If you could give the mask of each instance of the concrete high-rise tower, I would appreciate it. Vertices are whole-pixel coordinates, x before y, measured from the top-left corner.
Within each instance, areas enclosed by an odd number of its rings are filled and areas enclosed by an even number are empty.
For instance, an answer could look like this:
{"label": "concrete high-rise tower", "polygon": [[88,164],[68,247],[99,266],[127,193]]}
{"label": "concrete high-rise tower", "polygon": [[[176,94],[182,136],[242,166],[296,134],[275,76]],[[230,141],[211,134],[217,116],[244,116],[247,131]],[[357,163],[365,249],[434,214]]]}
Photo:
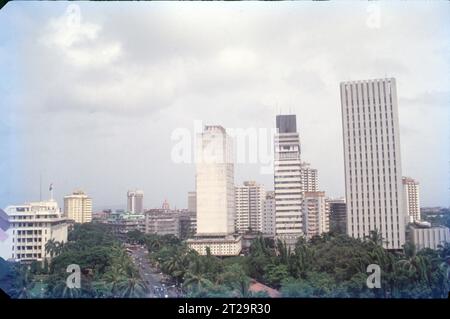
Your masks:
{"label": "concrete high-rise tower", "polygon": [[276,237],[286,242],[287,245],[294,245],[299,237],[303,235],[302,205],[303,189],[301,175],[300,144],[299,133],[297,132],[296,119],[296,115],[277,115],[276,120],[277,133],[275,137],[274,177]]}
{"label": "concrete high-rise tower", "polygon": [[403,185],[403,189],[404,203],[408,222],[420,221],[421,219],[420,207],[419,186],[419,182],[409,177],[403,177],[402,180]]}
{"label": "concrete high-rise tower", "polygon": [[215,234],[227,235],[235,232],[235,208],[234,185],[234,166],[232,156],[232,141],[222,126],[206,126],[204,132],[200,134],[197,147],[196,180],[197,206],[197,233],[202,235]]}
{"label": "concrete high-rise tower", "polygon": [[394,78],[343,82],[340,86],[343,132],[347,213],[347,233],[356,238],[363,238],[369,235],[372,230],[378,230],[383,237],[385,249],[401,249],[405,241],[405,215],[403,202],[399,126],[397,100],[396,82]]}
{"label": "concrete high-rise tower", "polygon": [[208,247],[213,255],[226,256],[239,254],[242,248],[241,237],[235,235],[235,199],[234,176],[234,169],[232,149],[232,141],[230,137],[222,126],[205,126],[204,131],[197,136],[196,155],[196,164],[197,230],[195,238],[186,241],[189,247],[196,250],[200,254],[205,255]]}
{"label": "concrete high-rise tower", "polygon": [[64,197],[64,215],[69,219],[73,220],[77,223],[84,223],[92,221],[92,199],[86,195],[82,190],[78,190],[73,192],[73,194]]}
{"label": "concrete high-rise tower", "polygon": [[264,186],[253,181],[248,181],[243,183],[244,185],[235,187],[236,221],[236,230],[240,233],[244,233],[249,231],[256,232],[262,232],[262,214],[263,206],[266,194]]}
{"label": "concrete high-rise tower", "polygon": [[127,210],[132,213],[141,214],[144,212],[143,202],[143,198],[144,194],[142,190],[136,190],[134,191],[128,191],[127,194]]}
{"label": "concrete high-rise tower", "polygon": [[317,169],[311,168],[309,163],[302,162],[301,167],[301,174],[303,190],[305,192],[318,192],[318,176]]}

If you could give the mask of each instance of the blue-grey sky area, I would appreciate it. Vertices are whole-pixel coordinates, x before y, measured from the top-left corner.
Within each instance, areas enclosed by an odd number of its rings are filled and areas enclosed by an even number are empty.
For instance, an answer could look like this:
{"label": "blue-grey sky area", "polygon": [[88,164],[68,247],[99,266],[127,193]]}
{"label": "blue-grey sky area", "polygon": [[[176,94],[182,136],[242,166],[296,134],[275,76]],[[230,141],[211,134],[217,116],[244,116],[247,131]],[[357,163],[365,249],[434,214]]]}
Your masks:
{"label": "blue-grey sky area", "polygon": [[[318,169],[320,188],[333,198],[345,195],[339,86],[341,81],[390,77],[397,79],[401,141],[402,173],[420,181],[422,206],[450,206],[450,152],[449,111],[450,93],[449,64],[450,12],[448,2],[409,2],[387,3],[343,2],[325,3],[301,2],[212,2],[156,2],[27,2],[9,2],[0,12],[0,207],[39,199],[39,180],[42,175],[43,197],[48,197],[48,185],[52,181],[56,198],[61,205],[63,196],[78,188],[84,189],[93,199],[96,208],[125,206],[127,189],[140,188],[145,191],[145,207],[158,207],[166,198],[172,206],[187,207],[187,192],[195,189],[195,164],[175,164],[170,156],[175,143],[170,137],[176,128],[193,129],[195,120],[231,128],[273,128],[277,112],[294,112],[297,116],[302,148],[302,159]],[[235,183],[253,179],[273,189],[273,175],[260,173],[260,164],[240,164],[235,166]]]}

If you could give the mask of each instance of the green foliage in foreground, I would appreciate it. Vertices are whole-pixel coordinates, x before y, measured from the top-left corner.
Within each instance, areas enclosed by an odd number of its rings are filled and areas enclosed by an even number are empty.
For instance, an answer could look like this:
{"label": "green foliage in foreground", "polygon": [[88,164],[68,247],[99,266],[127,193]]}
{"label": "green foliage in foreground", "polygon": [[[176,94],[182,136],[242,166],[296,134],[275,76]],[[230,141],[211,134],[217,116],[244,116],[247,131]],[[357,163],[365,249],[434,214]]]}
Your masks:
{"label": "green foliage in foreground", "polygon": [[[278,290],[284,297],[391,298],[446,298],[450,288],[450,245],[446,244],[435,251],[428,249],[417,251],[413,245],[406,244],[402,252],[389,252],[382,248],[382,239],[378,233],[374,232],[364,240],[355,239],[344,235],[325,234],[307,241],[301,238],[293,248],[289,249],[283,243],[260,237],[253,242],[248,256],[220,258],[211,255],[201,256],[175,237],[145,234],[135,231],[129,233],[126,240],[130,243],[141,244],[148,248],[150,261],[177,285],[189,297],[265,297],[265,293],[254,293],[248,290],[252,279]],[[3,288],[15,298],[37,298],[41,297],[64,298],[142,297],[146,295],[146,287],[130,258],[126,253],[121,242],[115,238],[107,225],[97,224],[76,225],[69,235],[69,241],[64,244],[49,242],[45,249],[55,256],[50,264],[34,263],[26,266],[0,261],[0,282]],[[70,264],[78,264],[82,270],[82,289],[67,289],[66,284],[66,267]],[[368,275],[366,269],[369,264],[378,264],[381,269],[381,288],[369,289],[366,283]]]}
{"label": "green foliage in foreground", "polygon": [[[446,244],[437,251],[427,249],[416,252],[414,245],[406,244],[403,252],[393,253],[382,248],[382,237],[376,232],[372,232],[370,236],[363,241],[343,235],[325,234],[307,241],[301,238],[291,251],[283,243],[260,237],[253,242],[249,255],[222,259],[210,255],[200,256],[175,239],[166,236],[146,235],[141,241],[147,245],[152,260],[164,273],[173,278],[183,287],[186,294],[191,297],[239,297],[254,296],[248,290],[250,277],[280,291],[284,297],[389,298],[446,298],[450,287],[450,245]],[[368,275],[367,266],[371,264],[378,264],[381,268],[381,288],[369,289],[366,283]]]}
{"label": "green foliage in foreground", "polygon": [[[49,254],[54,256],[49,267],[48,263],[41,264],[36,262],[30,265],[13,265],[16,271],[13,275],[12,288],[8,289],[8,293],[15,298],[89,298],[140,297],[145,296],[146,288],[136,268],[120,242],[115,238],[107,225],[85,223],[87,224],[76,224],[74,228],[69,234],[68,242],[64,244],[52,241],[47,242],[46,249]],[[67,278],[70,274],[66,272],[67,266],[71,264],[76,264],[80,266],[81,272],[81,288],[68,289],[66,282]],[[35,290],[39,290],[40,294],[32,294]],[[42,289],[35,289],[37,284]]]}

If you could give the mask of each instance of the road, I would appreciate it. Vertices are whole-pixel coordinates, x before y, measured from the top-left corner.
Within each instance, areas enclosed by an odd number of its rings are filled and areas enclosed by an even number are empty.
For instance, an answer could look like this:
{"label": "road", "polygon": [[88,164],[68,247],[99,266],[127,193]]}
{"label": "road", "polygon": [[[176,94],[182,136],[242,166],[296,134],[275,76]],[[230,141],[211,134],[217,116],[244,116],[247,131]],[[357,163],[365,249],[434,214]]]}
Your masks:
{"label": "road", "polygon": [[162,273],[158,272],[158,270],[151,266],[148,256],[148,251],[145,247],[141,246],[136,246],[131,252],[130,254],[134,263],[138,267],[141,277],[144,281],[147,287],[148,292],[146,296],[148,298],[169,298],[180,297],[173,285],[167,285],[165,282],[164,277]]}

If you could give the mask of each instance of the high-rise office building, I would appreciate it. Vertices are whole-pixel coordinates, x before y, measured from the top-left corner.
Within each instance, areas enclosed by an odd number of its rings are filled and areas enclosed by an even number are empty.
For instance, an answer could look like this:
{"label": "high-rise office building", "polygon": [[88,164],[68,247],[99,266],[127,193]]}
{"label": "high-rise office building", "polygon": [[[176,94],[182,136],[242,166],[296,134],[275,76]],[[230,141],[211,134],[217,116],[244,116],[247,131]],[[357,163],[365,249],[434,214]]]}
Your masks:
{"label": "high-rise office building", "polygon": [[197,136],[196,155],[196,182],[197,204],[197,232],[195,238],[191,239],[187,241],[189,247],[196,250],[201,254],[206,254],[206,248],[209,247],[213,255],[237,255],[241,250],[241,238],[235,235],[235,200],[234,177],[234,169],[232,149],[232,141],[230,137],[222,126],[205,126],[204,131]]}
{"label": "high-rise office building", "polygon": [[92,199],[84,192],[80,190],[76,190],[70,195],[64,196],[64,214],[67,218],[75,221],[75,223],[82,223],[91,222],[92,218]]}
{"label": "high-rise office building", "polygon": [[43,261],[44,259],[54,257],[53,252],[46,251],[46,244],[51,240],[61,243],[67,242],[68,228],[68,221],[61,213],[56,201],[50,200],[48,201],[34,202],[22,205],[8,206],[5,210],[8,219],[9,227],[6,233],[8,235],[6,240],[0,242],[0,257],[11,260],[18,262]]}
{"label": "high-rise office building", "polygon": [[315,169],[311,168],[309,163],[302,162],[301,167],[301,174],[303,191],[306,192],[317,192],[318,190],[318,176],[317,169]]}
{"label": "high-rise office building", "polygon": [[143,202],[143,198],[144,194],[142,190],[136,190],[134,191],[128,191],[127,194],[127,210],[132,213],[141,214],[144,212]]}
{"label": "high-rise office building", "polygon": [[341,198],[342,199],[326,199],[329,205],[330,215],[330,231],[336,233],[341,234],[345,234],[347,229],[347,210],[346,206],[345,199]]}
{"label": "high-rise office building", "polygon": [[340,86],[344,147],[345,177],[347,212],[347,231],[349,235],[359,239],[369,235],[371,230],[378,230],[383,237],[385,249],[401,249],[405,241],[405,220],[403,202],[399,126],[397,100],[396,82],[394,78],[379,79],[348,82],[343,82]]}
{"label": "high-rise office building", "polygon": [[197,214],[197,234],[221,234],[225,235],[234,233],[235,229],[235,210],[234,187],[234,167],[232,157],[232,142],[230,137],[222,126],[206,126],[204,132],[200,134],[198,148],[196,168]]}
{"label": "high-rise office building", "polygon": [[271,237],[275,236],[275,196],[273,191],[267,191],[263,205],[262,216],[262,233],[266,235],[273,236]]}
{"label": "high-rise office building", "polygon": [[329,205],[327,201],[325,196],[325,192],[304,192],[304,196],[302,205],[304,234],[305,234],[307,238],[311,238],[314,236],[318,236],[324,233],[329,232]]}
{"label": "high-rise office building", "polygon": [[420,207],[419,186],[419,182],[409,177],[404,177],[402,178],[404,202],[407,218],[407,222],[412,222],[416,221],[421,220]]}
{"label": "high-rise office building", "polygon": [[262,232],[262,213],[264,200],[266,195],[264,186],[252,181],[247,181],[241,186],[236,186],[235,189],[236,223],[236,231],[240,233],[253,232]]}
{"label": "high-rise office building", "polygon": [[300,147],[300,141],[299,134],[296,127],[296,115],[277,115],[276,120],[277,133],[274,140],[275,145],[274,172],[274,190],[275,194],[276,226],[276,236],[288,245],[294,245],[299,237],[303,235],[302,206],[302,202],[303,192],[301,174]]}

